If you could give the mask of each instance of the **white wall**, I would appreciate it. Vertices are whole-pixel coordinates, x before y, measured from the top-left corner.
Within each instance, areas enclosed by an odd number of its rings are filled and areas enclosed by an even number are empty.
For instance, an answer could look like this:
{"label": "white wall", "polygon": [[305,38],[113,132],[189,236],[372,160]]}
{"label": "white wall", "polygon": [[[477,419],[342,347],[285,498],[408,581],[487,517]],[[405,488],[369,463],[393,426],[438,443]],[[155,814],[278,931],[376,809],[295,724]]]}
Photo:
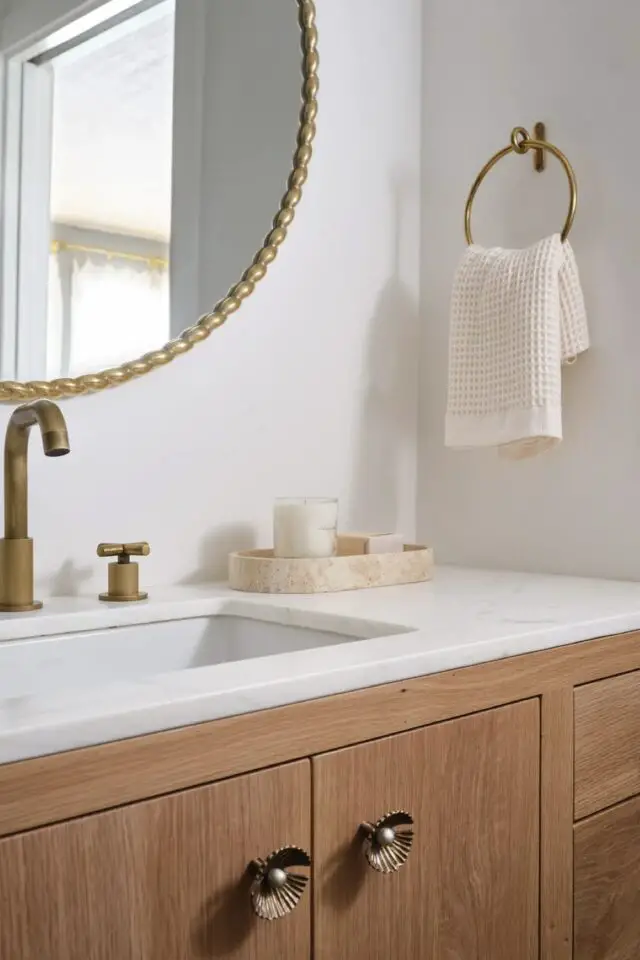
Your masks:
{"label": "white wall", "polygon": [[[269,542],[271,504],[275,495],[339,495],[346,525],[371,525],[413,533],[415,507],[417,374],[420,45],[419,0],[350,0],[322,0],[318,14],[322,84],[317,140],[310,175],[292,232],[267,278],[228,325],[172,365],[108,393],[65,402],[73,451],[69,457],[47,462],[32,437],[30,530],[36,542],[38,574],[43,592],[97,591],[107,576],[94,548],[101,539],[149,539],[154,553],[144,563],[144,582],[153,585],[221,577],[229,548]],[[0,430],[4,429],[9,410],[1,410]]]}
{"label": "white wall", "polygon": [[[483,565],[640,578],[640,314],[640,272],[638,268],[640,220],[640,127],[636,122],[640,72],[640,6],[630,0],[483,0],[425,0],[423,26],[422,374],[420,432],[419,527],[443,559]],[[448,306],[452,274],[463,249],[462,216],[469,185],[486,159],[506,142],[513,125],[532,126],[538,118],[547,122],[548,136],[566,152],[576,168],[580,189],[579,210],[571,237],[581,269],[593,341],[591,352],[565,372],[564,419],[565,440],[557,450],[534,460],[512,464],[499,461],[494,452],[449,452],[442,445],[446,385]],[[473,232],[478,242],[518,246],[561,228],[566,206],[566,182],[552,158],[544,176],[532,173],[530,157],[505,159],[479,194]]]}

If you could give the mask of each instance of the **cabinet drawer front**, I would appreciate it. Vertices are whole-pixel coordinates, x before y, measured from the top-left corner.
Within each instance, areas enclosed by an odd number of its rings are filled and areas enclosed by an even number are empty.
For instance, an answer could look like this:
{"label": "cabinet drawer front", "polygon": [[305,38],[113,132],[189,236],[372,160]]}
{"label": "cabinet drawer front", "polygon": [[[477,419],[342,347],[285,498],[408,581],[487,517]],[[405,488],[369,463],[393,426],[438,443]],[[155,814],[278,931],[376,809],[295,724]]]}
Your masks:
{"label": "cabinet drawer front", "polygon": [[575,689],[575,818],[579,819],[640,793],[640,670],[593,683]]}
{"label": "cabinet drawer front", "polygon": [[[528,701],[440,724],[314,758],[315,960],[514,960],[538,959],[539,768],[540,734],[538,701]],[[358,827],[362,821],[373,823],[391,811],[404,809],[414,818],[414,840],[405,864],[388,876],[371,869],[363,853]]]}
{"label": "cabinet drawer front", "polygon": [[574,960],[637,960],[640,950],[640,799],[636,798],[592,817],[576,825],[574,831],[575,904],[574,945]]}
{"label": "cabinet drawer front", "polygon": [[268,856],[275,848],[292,843],[310,849],[310,765],[308,761],[301,762],[139,803],[0,840],[0,960],[199,960],[221,956],[226,960],[308,960],[310,953],[310,897],[308,891],[291,914],[272,922],[257,919],[252,912],[247,864],[255,858]]}

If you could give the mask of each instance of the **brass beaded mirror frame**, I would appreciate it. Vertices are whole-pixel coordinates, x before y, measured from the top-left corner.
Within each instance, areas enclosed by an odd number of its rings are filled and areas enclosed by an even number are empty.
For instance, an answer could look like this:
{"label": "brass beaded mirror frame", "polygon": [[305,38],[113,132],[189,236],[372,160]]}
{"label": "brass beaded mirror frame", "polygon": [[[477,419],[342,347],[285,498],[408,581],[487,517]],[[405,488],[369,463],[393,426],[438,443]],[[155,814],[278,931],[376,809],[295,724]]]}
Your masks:
{"label": "brass beaded mirror frame", "polygon": [[130,381],[169,363],[206,339],[234,313],[254,290],[257,283],[266,275],[269,264],[277,257],[278,249],[285,239],[308,174],[308,166],[311,159],[317,109],[318,75],[317,30],[315,26],[315,6],[313,0],[293,0],[298,3],[303,55],[302,68],[303,77],[301,113],[292,170],[288,179],[288,188],[262,246],[241,279],[213,309],[161,348],[146,354],[137,359],[98,373],[46,381],[0,381],[0,403],[18,403],[38,398],[62,399],[98,391]]}

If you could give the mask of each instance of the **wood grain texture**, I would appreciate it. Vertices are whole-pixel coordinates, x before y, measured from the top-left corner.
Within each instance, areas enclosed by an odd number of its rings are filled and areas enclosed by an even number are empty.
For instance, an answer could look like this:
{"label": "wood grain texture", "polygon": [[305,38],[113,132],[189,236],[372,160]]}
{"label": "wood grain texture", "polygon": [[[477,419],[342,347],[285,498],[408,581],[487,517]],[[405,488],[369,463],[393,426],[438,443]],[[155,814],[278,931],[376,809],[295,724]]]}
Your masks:
{"label": "wood grain texture", "polygon": [[574,960],[637,960],[640,955],[640,798],[636,798],[575,825],[575,947]]}
{"label": "wood grain texture", "polygon": [[0,766],[0,836],[288,761],[535,696],[564,684],[583,683],[640,667],[640,633],[635,632],[339,695],[31,760]]}
{"label": "wood grain texture", "polygon": [[[315,960],[503,960],[538,960],[539,804],[539,701],[528,701],[314,758]],[[367,866],[357,835],[358,824],[399,808],[410,812],[415,818],[415,840],[407,863],[395,875],[380,875]]]}
{"label": "wood grain texture", "polygon": [[640,793],[640,670],[580,687],[575,692],[575,818],[579,819]]}
{"label": "wood grain texture", "polygon": [[540,960],[573,960],[573,804],[574,778],[573,774],[574,718],[573,688],[567,686],[544,694],[541,700],[541,815],[540,882],[541,896],[540,911]]}
{"label": "wood grain texture", "polygon": [[230,960],[307,960],[310,956],[310,896],[307,890],[300,905],[289,916],[274,922],[259,921],[251,912],[247,863],[288,843],[310,848],[310,764],[303,762],[99,814],[0,841],[0,960],[197,960],[220,957]]}

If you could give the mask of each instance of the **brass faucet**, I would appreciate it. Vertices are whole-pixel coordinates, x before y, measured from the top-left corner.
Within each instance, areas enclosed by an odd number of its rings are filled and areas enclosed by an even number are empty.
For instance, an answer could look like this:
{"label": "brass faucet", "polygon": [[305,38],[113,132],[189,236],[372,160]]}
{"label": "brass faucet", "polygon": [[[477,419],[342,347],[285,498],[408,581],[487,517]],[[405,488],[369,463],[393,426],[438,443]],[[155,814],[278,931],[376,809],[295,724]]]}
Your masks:
{"label": "brass faucet", "polygon": [[5,537],[0,540],[0,612],[23,612],[41,609],[42,603],[34,600],[33,542],[28,536],[28,473],[27,462],[28,444],[31,427],[37,424],[41,432],[44,452],[46,456],[54,457],[68,454],[70,449],[65,419],[59,407],[53,402],[43,399],[17,407],[10,417],[5,437],[4,478]]}

